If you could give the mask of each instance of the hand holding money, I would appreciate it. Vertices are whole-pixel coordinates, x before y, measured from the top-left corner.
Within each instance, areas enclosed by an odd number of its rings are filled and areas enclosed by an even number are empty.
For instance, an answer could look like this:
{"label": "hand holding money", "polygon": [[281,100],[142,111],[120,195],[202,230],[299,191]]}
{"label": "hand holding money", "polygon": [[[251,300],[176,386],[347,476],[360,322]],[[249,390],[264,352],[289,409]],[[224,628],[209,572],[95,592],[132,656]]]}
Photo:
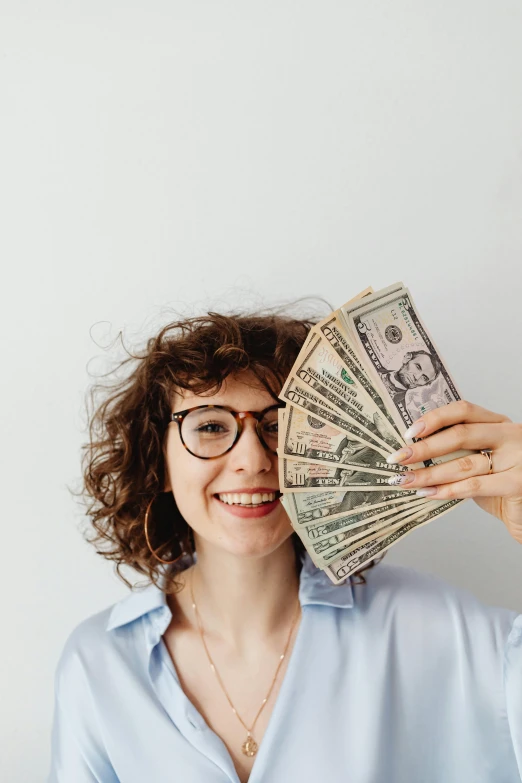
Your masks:
{"label": "hand holding money", "polygon": [[[279,395],[288,404],[280,416],[279,439],[281,501],[315,564],[323,569],[336,584],[387,550],[408,533],[449,511],[464,498],[481,496],[480,505],[504,521],[516,539],[522,542],[522,429],[503,416],[461,401],[454,381],[418,313],[409,291],[400,282],[375,293],[370,288],[313,327]],[[482,474],[489,472],[491,457],[485,449],[495,449],[495,472],[504,471],[502,481]],[[496,498],[484,493],[499,492]]]}
{"label": "hand holding money", "polygon": [[[513,422],[507,417],[466,401],[458,401],[426,414],[413,425],[414,435],[423,439],[391,456],[395,464],[399,464],[405,468],[404,472],[394,477],[389,483],[417,490],[417,496],[428,497],[432,500],[445,500],[471,498],[482,508],[503,522],[514,539],[522,544],[522,425]],[[410,464],[434,460],[457,449],[479,450],[478,452],[458,459],[414,471],[407,469]]]}

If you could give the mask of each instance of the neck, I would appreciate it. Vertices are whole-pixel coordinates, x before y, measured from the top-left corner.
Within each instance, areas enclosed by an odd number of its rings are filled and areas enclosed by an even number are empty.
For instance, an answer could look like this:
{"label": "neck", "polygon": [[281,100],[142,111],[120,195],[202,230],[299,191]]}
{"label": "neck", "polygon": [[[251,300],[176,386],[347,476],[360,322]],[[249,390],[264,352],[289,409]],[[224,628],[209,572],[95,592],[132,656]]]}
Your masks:
{"label": "neck", "polygon": [[252,558],[237,556],[212,547],[196,537],[197,562],[187,577],[187,588],[192,583],[194,598],[206,633],[220,637],[239,651],[249,646],[258,639],[264,640],[274,635],[280,635],[282,629],[287,629],[295,616],[298,598],[299,578],[296,571],[294,546],[290,538],[275,551],[264,557]]}

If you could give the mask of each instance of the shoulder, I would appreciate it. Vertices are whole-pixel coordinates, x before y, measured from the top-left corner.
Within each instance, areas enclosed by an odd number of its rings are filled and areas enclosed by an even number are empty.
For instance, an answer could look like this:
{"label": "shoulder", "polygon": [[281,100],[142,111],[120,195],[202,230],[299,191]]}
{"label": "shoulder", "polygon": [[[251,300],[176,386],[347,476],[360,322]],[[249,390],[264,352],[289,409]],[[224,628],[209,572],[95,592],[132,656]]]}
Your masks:
{"label": "shoulder", "polygon": [[120,667],[126,663],[132,666],[143,650],[145,642],[142,619],[149,614],[153,618],[149,628],[159,632],[157,626],[159,622],[167,623],[169,611],[163,593],[152,584],[146,588],[132,591],[118,601],[84,619],[72,629],[67,637],[57,664],[55,675],[56,687],[60,690],[71,685],[103,678],[103,672],[109,673],[117,661]]}
{"label": "shoulder", "polygon": [[112,610],[116,603],[86,618],[73,627],[67,636],[57,663],[55,677],[58,690],[71,685],[73,680],[77,682],[84,677],[86,672],[97,668],[101,661],[110,651],[113,641],[107,629]]}
{"label": "shoulder", "polygon": [[467,590],[448,583],[438,577],[409,568],[386,564],[380,564],[365,574],[366,584],[353,586],[355,605],[362,617],[370,617],[402,626],[411,634],[418,632],[433,638],[453,639],[461,644],[482,645],[499,649],[504,647],[515,623],[517,612],[506,608],[488,606]]}

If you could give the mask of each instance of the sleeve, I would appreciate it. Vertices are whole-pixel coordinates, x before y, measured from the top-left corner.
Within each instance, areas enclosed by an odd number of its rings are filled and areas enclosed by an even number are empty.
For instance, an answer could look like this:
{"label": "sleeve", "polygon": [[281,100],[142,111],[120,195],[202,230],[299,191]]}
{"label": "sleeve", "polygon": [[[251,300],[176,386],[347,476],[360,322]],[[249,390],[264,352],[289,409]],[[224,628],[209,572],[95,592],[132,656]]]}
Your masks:
{"label": "sleeve", "polygon": [[58,699],[55,697],[55,704],[51,743],[51,768],[46,783],[101,783],[118,783],[118,779],[110,766],[93,758],[91,749],[82,747],[75,733],[70,721]]}
{"label": "sleeve", "polygon": [[518,765],[520,776],[522,781],[522,615],[519,615],[515,620],[507,642],[505,660],[504,678],[507,714],[514,751]]}
{"label": "sleeve", "polygon": [[81,743],[73,724],[56,695],[51,740],[51,769],[46,783],[102,783],[119,783],[118,778],[108,760],[98,753],[92,743]]}
{"label": "sleeve", "polygon": [[51,737],[51,764],[46,783],[120,783],[113,768],[102,740],[90,690],[84,673],[77,664],[77,656],[64,654],[58,665],[55,676],[54,710]]}

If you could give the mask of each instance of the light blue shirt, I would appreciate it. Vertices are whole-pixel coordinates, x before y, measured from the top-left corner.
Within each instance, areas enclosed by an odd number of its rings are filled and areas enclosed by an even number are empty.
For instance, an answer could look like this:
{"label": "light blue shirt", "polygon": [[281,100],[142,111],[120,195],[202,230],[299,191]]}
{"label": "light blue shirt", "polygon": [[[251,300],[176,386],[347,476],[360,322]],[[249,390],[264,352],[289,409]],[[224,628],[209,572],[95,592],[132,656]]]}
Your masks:
{"label": "light blue shirt", "polygon": [[[368,573],[365,586],[348,582],[336,588],[306,557],[300,581],[301,623],[276,703],[253,766],[248,783],[513,783],[522,781],[522,616],[505,609],[488,608],[466,592],[413,570],[381,564]],[[67,640],[56,671],[56,699],[52,741],[52,763],[48,783],[236,783],[238,778],[228,751],[184,693],[162,637],[172,617],[162,590],[152,586],[133,592],[119,602],[80,623]]]}

